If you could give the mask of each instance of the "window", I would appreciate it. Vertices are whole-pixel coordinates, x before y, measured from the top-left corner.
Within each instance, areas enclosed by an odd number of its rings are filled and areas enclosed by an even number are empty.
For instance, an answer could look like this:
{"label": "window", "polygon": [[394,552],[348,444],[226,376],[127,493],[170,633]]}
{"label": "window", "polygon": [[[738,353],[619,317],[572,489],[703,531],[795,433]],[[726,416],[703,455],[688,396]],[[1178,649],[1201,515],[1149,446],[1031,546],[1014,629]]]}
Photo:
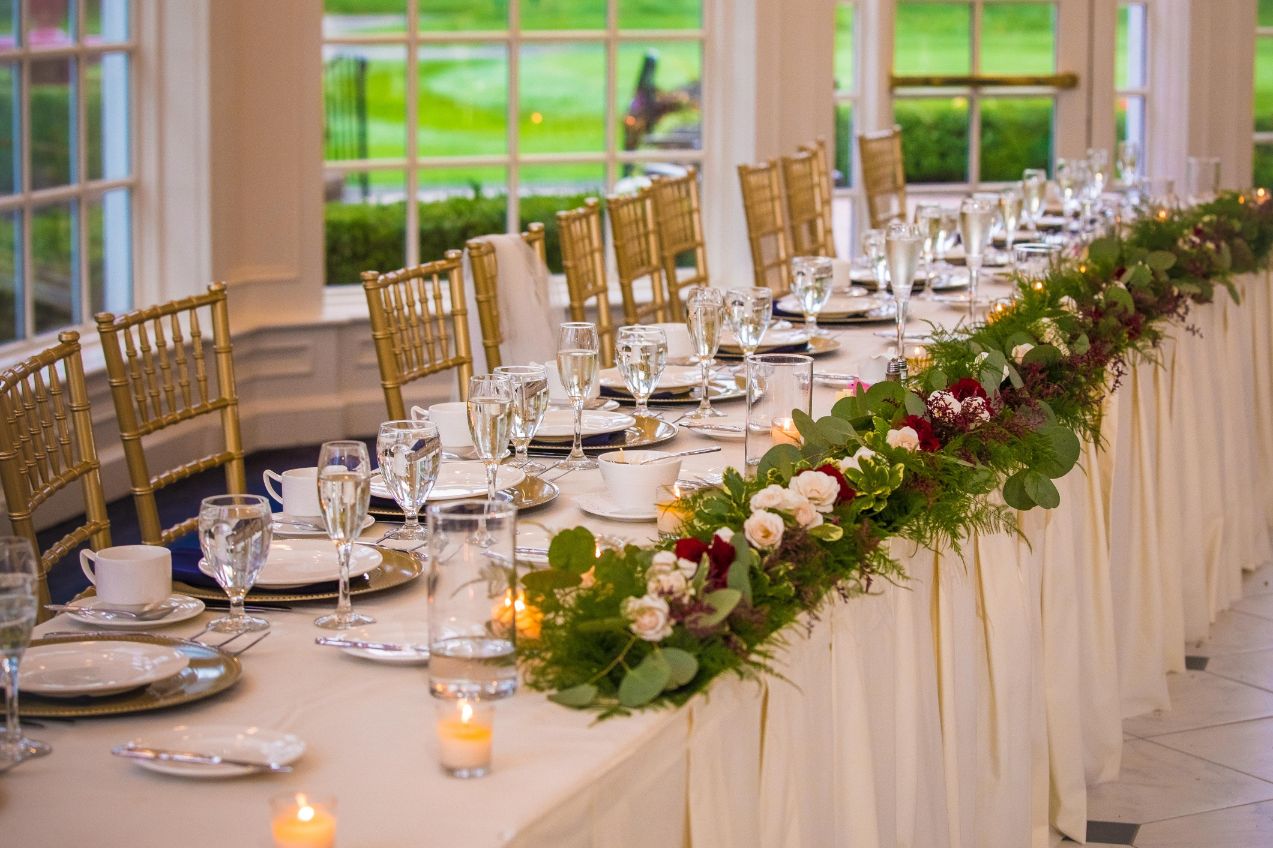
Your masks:
{"label": "window", "polygon": [[1257,15],[1257,30],[1255,55],[1254,104],[1254,183],[1259,186],[1273,186],[1273,0],[1259,0]]}
{"label": "window", "polygon": [[856,38],[858,6],[856,0],[838,0],[835,10],[834,73],[835,109],[835,175],[837,188],[847,188],[854,185],[853,172],[855,141],[854,114],[858,99],[857,46]]}
{"label": "window", "polygon": [[1139,167],[1143,174],[1146,150],[1146,100],[1148,92],[1147,65],[1147,19],[1148,11],[1146,2],[1120,2],[1118,12],[1116,39],[1115,89],[1116,111],[1116,134],[1119,141],[1131,141],[1137,144],[1140,152]]}
{"label": "window", "polygon": [[550,261],[556,262],[554,213],[651,173],[680,172],[685,164],[702,161],[701,104],[703,56],[702,0],[325,0],[324,38],[327,282],[352,283],[365,268],[387,269],[437,258],[474,235],[516,230],[535,220],[548,227]]}
{"label": "window", "polygon": [[132,304],[132,206],[135,183],[131,153],[131,70],[134,48],[130,32],[130,0],[0,0],[0,343],[20,339],[87,321],[96,310],[126,311]]}

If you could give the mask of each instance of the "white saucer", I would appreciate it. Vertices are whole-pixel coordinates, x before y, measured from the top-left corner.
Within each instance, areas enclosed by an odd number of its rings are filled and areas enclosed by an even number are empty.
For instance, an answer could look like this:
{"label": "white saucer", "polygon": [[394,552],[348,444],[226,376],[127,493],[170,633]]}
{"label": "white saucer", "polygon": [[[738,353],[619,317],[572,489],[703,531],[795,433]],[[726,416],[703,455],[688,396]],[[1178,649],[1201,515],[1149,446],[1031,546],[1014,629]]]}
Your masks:
{"label": "white saucer", "polygon": [[576,505],[584,512],[594,516],[616,521],[631,522],[648,522],[657,520],[658,514],[656,508],[652,503],[648,509],[623,509],[615,505],[604,490],[598,490],[577,495],[575,499]]}
{"label": "white saucer", "polygon": [[60,642],[32,647],[25,652],[20,671],[20,690],[48,697],[107,696],[139,688],[180,673],[189,665],[189,657],[174,648],[162,645],[137,642],[94,640],[71,642]]}
{"label": "white saucer", "polygon": [[[611,411],[619,409],[621,405],[618,400],[610,399],[603,400],[599,398],[593,398],[585,409],[591,409],[599,411]],[[573,410],[573,407],[569,399],[559,398],[550,400],[549,405],[549,409],[564,409]]]}
{"label": "white saucer", "polygon": [[[445,462],[439,467],[438,476],[428,498],[429,502],[473,497],[487,494],[486,474],[484,465],[477,461]],[[504,464],[496,471],[496,489],[503,490],[517,486],[525,480],[526,474],[522,470]],[[378,498],[394,500],[379,471],[371,477],[371,494]]]}
{"label": "white saucer", "polygon": [[[681,426],[687,430],[696,434],[722,441],[745,441],[745,435],[740,422],[718,419],[714,419],[701,423],[681,422]],[[737,431],[716,428],[737,427]]]}
{"label": "white saucer", "polygon": [[[691,389],[701,384],[701,369],[697,366],[689,366],[667,365],[661,375],[655,391],[660,392],[674,391],[678,389]],[[627,393],[626,385],[619,368],[611,368],[600,371],[600,385],[606,388]]]}
{"label": "white saucer", "polygon": [[[322,524],[324,519],[320,516],[294,516],[281,512],[275,512],[272,516],[274,522],[272,531],[274,536],[305,537],[327,537],[326,531],[305,529],[297,526],[279,524],[280,521],[297,520],[305,522]],[[374,516],[367,516],[361,528],[363,531],[375,522]]]}
{"label": "white saucer", "polygon": [[[602,411],[591,411],[585,410],[582,416],[581,433],[585,437],[623,431],[637,422],[634,417],[625,413]],[[534,439],[539,441],[572,439],[574,434],[574,414],[572,410],[563,410],[551,409],[546,413]]]}
{"label": "white saucer", "polygon": [[[828,300],[819,314],[828,318],[861,315],[879,307],[886,300],[878,295],[853,296],[835,293]],[[792,294],[779,299],[778,307],[787,313],[802,314],[802,308],[798,298]],[[780,342],[784,345],[800,343],[795,340],[788,342]],[[772,338],[767,333],[765,343],[771,342]]]}
{"label": "white saucer", "polygon": [[[198,615],[206,609],[204,602],[196,598],[174,593],[166,601],[173,606],[171,612],[159,619],[140,620],[117,616],[112,617],[74,612],[67,612],[68,617],[80,623],[106,629],[122,629],[133,630],[158,628],[185,621]],[[88,609],[111,606],[98,597],[94,596],[78,601],[76,605]]]}
{"label": "white saucer", "polygon": [[428,643],[428,627],[423,623],[398,623],[387,622],[341,632],[337,635],[341,638],[359,641],[417,645],[421,647],[420,652],[395,651],[355,648],[346,648],[342,651],[349,655],[381,663],[397,665],[423,665],[429,662]]}
{"label": "white saucer", "polygon": [[[253,585],[265,589],[290,589],[318,583],[337,581],[340,575],[336,549],[331,541],[324,539],[283,539],[272,543],[267,559]],[[378,566],[383,558],[379,551],[368,545],[353,545],[350,564],[350,579],[364,575]],[[205,559],[200,559],[198,566],[201,572],[210,577],[215,577]]]}
{"label": "white saucer", "polygon": [[[167,730],[150,732],[129,741],[133,746],[193,752],[245,760],[265,764],[288,765],[293,763],[304,753],[306,746],[303,740],[293,734],[252,726],[214,725],[180,726]],[[144,760],[135,760],[136,764],[145,769],[173,776],[201,779],[225,778],[257,773],[254,768],[236,765],[204,765]]]}

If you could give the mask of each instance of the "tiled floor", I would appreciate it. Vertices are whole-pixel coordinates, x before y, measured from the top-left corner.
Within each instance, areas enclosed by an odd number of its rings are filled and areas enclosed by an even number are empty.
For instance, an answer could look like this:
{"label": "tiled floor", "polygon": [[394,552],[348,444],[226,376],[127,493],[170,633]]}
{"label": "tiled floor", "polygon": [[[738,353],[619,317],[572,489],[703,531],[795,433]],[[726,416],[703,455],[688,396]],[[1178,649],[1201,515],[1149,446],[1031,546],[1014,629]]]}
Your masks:
{"label": "tiled floor", "polygon": [[1188,647],[1190,671],[1169,677],[1172,710],[1135,717],[1124,722],[1125,742],[1120,780],[1095,787],[1089,792],[1090,838],[1106,840],[1088,845],[1133,845],[1137,848],[1265,848],[1273,847],[1273,565],[1246,576],[1244,598],[1215,622],[1208,639]]}

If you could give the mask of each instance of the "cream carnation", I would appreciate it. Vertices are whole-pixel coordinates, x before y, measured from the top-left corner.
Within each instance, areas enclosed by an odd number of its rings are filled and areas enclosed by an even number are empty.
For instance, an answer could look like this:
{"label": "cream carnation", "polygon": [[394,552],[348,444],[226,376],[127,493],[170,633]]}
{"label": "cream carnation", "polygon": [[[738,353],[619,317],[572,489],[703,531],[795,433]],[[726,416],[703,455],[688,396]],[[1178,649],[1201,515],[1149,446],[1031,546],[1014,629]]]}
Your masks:
{"label": "cream carnation", "polygon": [[645,641],[656,642],[661,641],[673,632],[673,627],[670,618],[670,610],[666,599],[652,595],[647,595],[640,598],[630,597],[623,602],[622,613],[630,622],[630,629],[637,636]]}
{"label": "cream carnation", "polygon": [[905,426],[898,429],[891,429],[886,436],[886,441],[891,447],[900,448],[913,452],[918,450],[920,443],[918,434],[911,426]]}
{"label": "cream carnation", "polygon": [[783,520],[778,514],[764,510],[757,510],[752,513],[744,524],[744,534],[749,543],[757,548],[767,550],[775,548],[781,543],[785,527]]}
{"label": "cream carnation", "polygon": [[688,597],[690,593],[689,582],[685,574],[673,568],[669,571],[656,572],[652,569],[647,578],[647,589],[648,595],[667,598],[680,599]]}
{"label": "cream carnation", "polygon": [[825,513],[833,510],[840,491],[839,482],[834,478],[824,473],[816,471],[807,471],[794,477],[789,484],[789,489],[811,503],[817,511]]}

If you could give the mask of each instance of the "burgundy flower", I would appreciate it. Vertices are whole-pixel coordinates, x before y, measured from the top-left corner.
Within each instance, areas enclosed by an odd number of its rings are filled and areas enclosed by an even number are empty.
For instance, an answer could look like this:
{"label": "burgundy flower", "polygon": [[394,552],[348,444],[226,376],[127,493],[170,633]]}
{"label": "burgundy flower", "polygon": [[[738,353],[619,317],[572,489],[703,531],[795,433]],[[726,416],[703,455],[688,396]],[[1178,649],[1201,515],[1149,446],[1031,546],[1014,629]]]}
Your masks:
{"label": "burgundy flower", "polygon": [[[921,451],[933,452],[941,449],[941,444],[935,433],[931,424],[927,419],[913,415],[908,415],[903,422],[903,426],[908,426],[915,430],[919,438]],[[986,396],[983,391],[982,397]]]}
{"label": "burgundy flower", "polygon": [[708,553],[709,547],[706,543],[691,537],[687,537],[678,540],[675,545],[675,553],[678,558],[687,560],[696,563],[700,562],[704,554]]}
{"label": "burgundy flower", "polygon": [[966,377],[958,380],[948,387],[948,391],[958,400],[962,401],[967,398],[975,396],[983,399],[988,399],[988,395],[979,381],[971,377]]}
{"label": "burgundy flower", "polygon": [[677,557],[699,564],[705,555],[708,559],[708,573],[706,584],[711,589],[725,587],[728,573],[736,557],[736,549],[732,544],[713,534],[711,544],[706,543],[691,537],[679,539],[675,545],[675,553]]}
{"label": "burgundy flower", "polygon": [[806,469],[802,474],[812,471],[820,472],[835,479],[839,487],[839,493],[836,500],[837,505],[850,501],[856,496],[856,492],[851,486],[844,475],[836,465],[828,463],[813,469]]}

